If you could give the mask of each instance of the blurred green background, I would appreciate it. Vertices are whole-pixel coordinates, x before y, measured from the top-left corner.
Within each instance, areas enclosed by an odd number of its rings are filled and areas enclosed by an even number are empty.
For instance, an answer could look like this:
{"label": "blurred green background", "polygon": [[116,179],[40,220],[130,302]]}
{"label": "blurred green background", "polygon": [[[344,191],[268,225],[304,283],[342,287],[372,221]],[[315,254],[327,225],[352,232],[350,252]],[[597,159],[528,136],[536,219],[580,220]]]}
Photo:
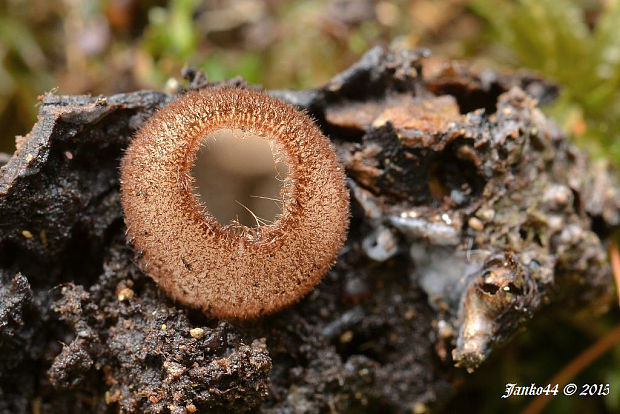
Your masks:
{"label": "blurred green background", "polygon": [[[558,101],[545,109],[577,143],[597,157],[603,157],[620,166],[620,0],[319,0],[315,1],[253,0],[28,0],[0,0],[0,151],[13,152],[15,135],[27,134],[36,119],[37,96],[49,91],[65,94],[107,94],[143,89],[165,89],[169,78],[178,77],[183,66],[193,65],[204,70],[211,81],[239,76],[269,88],[304,88],[317,86],[358,59],[369,48],[378,44],[395,47],[431,47],[434,56],[470,60],[489,67],[534,70],[563,87]],[[470,379],[450,407],[466,405],[481,412],[517,412],[528,402],[528,398],[500,399],[507,381],[542,384],[570,360],[618,322],[618,311],[600,318],[589,312],[577,318],[564,319],[550,311],[548,319],[542,318]],[[616,349],[588,368],[574,383],[612,383],[612,394],[606,398],[577,399],[555,398],[547,412],[620,412],[620,349]]]}
{"label": "blurred green background", "polygon": [[597,156],[609,156],[620,165],[620,0],[417,0],[319,0],[315,1],[253,0],[0,0],[0,150],[12,152],[14,136],[27,133],[35,120],[37,96],[45,92],[107,94],[144,88],[163,89],[170,77],[178,77],[182,67],[188,64],[204,69],[212,81],[242,75],[250,82],[263,84],[266,88],[303,88],[319,85],[356,60],[367,49],[378,44],[400,47],[431,47],[435,56],[479,61],[488,66],[533,69],[559,83],[564,89],[558,102],[547,110],[568,131]]}

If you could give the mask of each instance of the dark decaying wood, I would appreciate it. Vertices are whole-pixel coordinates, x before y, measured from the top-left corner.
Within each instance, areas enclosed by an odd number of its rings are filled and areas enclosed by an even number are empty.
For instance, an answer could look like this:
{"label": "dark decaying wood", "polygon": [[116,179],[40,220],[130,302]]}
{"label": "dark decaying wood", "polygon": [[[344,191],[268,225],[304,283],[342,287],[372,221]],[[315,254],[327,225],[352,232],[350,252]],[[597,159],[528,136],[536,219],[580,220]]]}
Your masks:
{"label": "dark decaying wood", "polygon": [[[504,75],[448,63],[422,74],[424,51],[389,52],[379,48],[370,50],[361,61],[316,90],[268,92],[309,112],[335,144],[347,172],[353,213],[347,242],[336,265],[317,288],[295,306],[259,321],[231,322],[207,319],[197,311],[173,304],[135,265],[133,250],[125,243],[118,179],[119,160],[137,127],[175,96],[143,91],[104,97],[43,95],[38,122],[26,137],[18,138],[18,148],[0,172],[0,412],[151,412],[258,411],[278,413],[301,412],[412,412],[445,401],[458,383],[549,302],[581,308],[609,293],[611,280],[603,243],[610,230],[620,223],[617,178],[602,165],[589,162],[539,110],[536,103],[553,100],[556,88],[531,75]],[[217,87],[222,84],[251,88],[240,79],[212,85],[199,72],[187,70],[188,88]]]}

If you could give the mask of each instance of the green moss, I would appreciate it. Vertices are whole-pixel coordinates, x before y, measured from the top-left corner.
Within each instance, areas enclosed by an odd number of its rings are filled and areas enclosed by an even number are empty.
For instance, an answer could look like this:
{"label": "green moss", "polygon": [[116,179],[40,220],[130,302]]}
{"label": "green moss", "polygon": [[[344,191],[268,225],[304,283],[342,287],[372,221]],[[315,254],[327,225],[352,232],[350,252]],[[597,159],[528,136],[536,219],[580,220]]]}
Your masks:
{"label": "green moss", "polygon": [[608,156],[620,167],[620,23],[620,0],[605,1],[599,8],[590,9],[577,0],[522,0],[514,1],[492,0],[475,0],[470,4],[473,10],[487,20],[492,31],[492,42],[502,46],[508,61],[519,67],[526,66],[561,84],[562,90],[559,100],[549,111],[567,131],[576,137],[577,142],[590,149],[595,156]]}

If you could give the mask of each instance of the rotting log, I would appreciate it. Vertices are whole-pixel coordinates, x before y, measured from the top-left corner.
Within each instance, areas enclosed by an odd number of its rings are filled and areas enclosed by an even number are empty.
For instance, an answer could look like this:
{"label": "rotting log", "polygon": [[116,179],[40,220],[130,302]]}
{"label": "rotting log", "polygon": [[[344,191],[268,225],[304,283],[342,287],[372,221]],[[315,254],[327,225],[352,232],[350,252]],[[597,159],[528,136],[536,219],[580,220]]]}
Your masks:
{"label": "rotting log", "polygon": [[[548,302],[581,307],[610,293],[611,278],[603,244],[610,231],[620,223],[620,197],[616,177],[604,165],[591,163],[538,108],[538,102],[552,101],[558,90],[535,76],[500,74],[447,63],[428,74],[421,69],[426,51],[389,52],[376,47],[350,68],[316,90],[268,92],[309,112],[336,146],[349,178],[353,215],[347,241],[337,263],[320,285],[296,306],[258,321],[242,323],[207,319],[197,311],[173,304],[135,264],[135,253],[125,242],[118,179],[118,163],[135,130],[156,110],[174,99],[174,95],[143,91],[104,97],[43,95],[37,124],[27,136],[17,138],[17,150],[0,172],[0,412],[123,412],[261,411],[274,413],[385,410],[402,413],[431,407],[455,389],[456,379],[477,367]],[[187,70],[188,89],[222,86],[252,87],[239,79],[210,84],[199,71]]]}

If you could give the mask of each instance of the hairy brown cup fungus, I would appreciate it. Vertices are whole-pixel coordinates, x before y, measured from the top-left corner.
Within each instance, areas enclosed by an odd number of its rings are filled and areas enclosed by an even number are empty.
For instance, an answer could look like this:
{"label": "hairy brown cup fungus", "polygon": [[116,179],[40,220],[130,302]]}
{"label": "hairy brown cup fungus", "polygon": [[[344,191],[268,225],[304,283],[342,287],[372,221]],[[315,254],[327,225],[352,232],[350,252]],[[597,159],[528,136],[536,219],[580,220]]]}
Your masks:
{"label": "hairy brown cup fungus", "polygon": [[[225,318],[250,318],[274,312],[297,301],[317,284],[333,263],[345,239],[349,219],[348,196],[343,170],[329,141],[305,114],[274,98],[254,91],[226,88],[190,92],[161,110],[144,124],[127,150],[121,165],[121,196],[129,240],[141,254],[140,265],[166,292],[182,303],[200,308],[209,315]],[[273,223],[252,228],[221,224],[205,209],[194,192],[194,181],[191,172],[198,151],[207,135],[223,129],[238,130],[264,138],[280,147],[288,163],[288,172],[282,188],[282,212]]]}

